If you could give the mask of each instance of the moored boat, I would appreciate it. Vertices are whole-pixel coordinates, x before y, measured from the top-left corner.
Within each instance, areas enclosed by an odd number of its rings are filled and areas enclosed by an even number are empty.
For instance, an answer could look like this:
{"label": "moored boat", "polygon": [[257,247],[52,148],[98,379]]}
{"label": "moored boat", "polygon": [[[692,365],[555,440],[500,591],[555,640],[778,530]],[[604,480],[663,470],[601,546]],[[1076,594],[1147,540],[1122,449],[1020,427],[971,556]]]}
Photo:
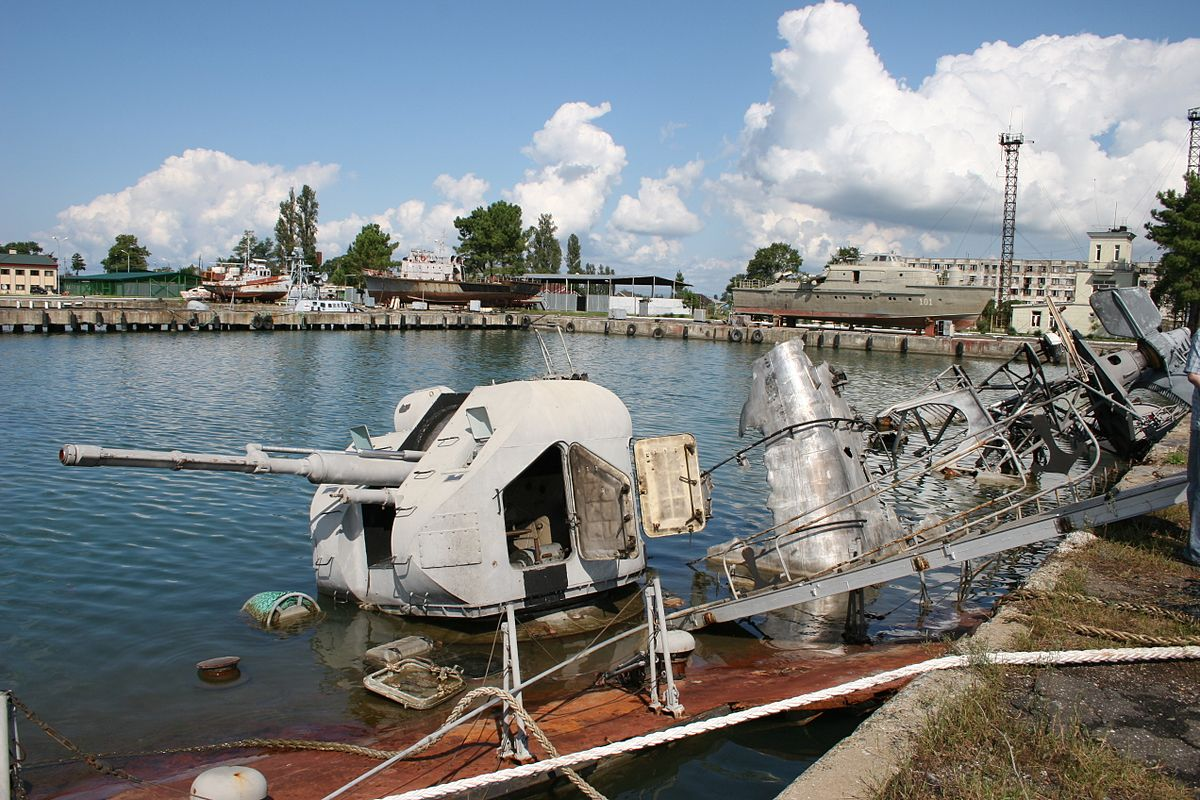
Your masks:
{"label": "moored boat", "polygon": [[986,287],[942,284],[936,272],[927,268],[907,264],[899,257],[888,253],[866,257],[857,263],[833,265],[818,274],[795,273],[782,276],[774,283],[750,280],[741,281],[733,287],[733,306],[736,313],[849,324],[921,329],[930,327],[936,321],[949,320],[957,331],[972,327],[994,294],[994,290]]}

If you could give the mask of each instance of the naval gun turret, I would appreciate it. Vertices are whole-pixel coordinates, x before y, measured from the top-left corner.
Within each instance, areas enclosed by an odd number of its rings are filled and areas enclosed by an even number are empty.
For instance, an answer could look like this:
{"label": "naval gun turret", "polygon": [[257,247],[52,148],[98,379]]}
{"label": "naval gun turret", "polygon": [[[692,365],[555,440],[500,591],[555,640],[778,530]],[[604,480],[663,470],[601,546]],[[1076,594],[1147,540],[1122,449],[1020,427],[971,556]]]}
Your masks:
{"label": "naval gun turret", "polygon": [[248,444],[245,456],[119,449],[69,443],[60,450],[60,460],[67,466],[109,466],[298,475],[317,485],[310,507],[309,525],[317,587],[323,593],[393,613],[420,616],[475,617],[499,614],[508,604],[518,609],[542,609],[637,582],[646,568],[642,537],[700,531],[708,515],[707,495],[701,481],[694,437],[683,435],[633,441],[630,413],[615,393],[585,380],[550,378],[480,386],[465,394],[440,385],[408,394],[395,406],[393,432],[373,437],[364,427],[352,430],[354,442],[345,452]]}

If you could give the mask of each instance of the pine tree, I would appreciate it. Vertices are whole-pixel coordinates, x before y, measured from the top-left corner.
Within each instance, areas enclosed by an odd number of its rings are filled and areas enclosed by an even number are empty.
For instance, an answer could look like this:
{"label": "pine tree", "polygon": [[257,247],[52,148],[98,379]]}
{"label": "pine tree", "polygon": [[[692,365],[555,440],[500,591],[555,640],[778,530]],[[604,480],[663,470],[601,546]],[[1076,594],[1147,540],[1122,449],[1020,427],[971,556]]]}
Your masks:
{"label": "pine tree", "polygon": [[556,237],[557,228],[553,221],[552,215],[547,213],[539,216],[538,225],[527,232],[530,242],[527,264],[529,271],[536,273],[545,273],[554,274],[560,271],[562,260],[562,253],[561,246]]}
{"label": "pine tree", "polygon": [[300,237],[299,214],[297,206],[297,200],[294,188],[289,191],[289,197],[280,203],[280,213],[275,226],[276,256],[279,264],[286,264],[300,244]]}
{"label": "pine tree", "polygon": [[581,259],[581,250],[580,241],[577,235],[572,233],[568,239],[566,258],[567,270],[568,274],[579,274],[582,272]]}
{"label": "pine tree", "polygon": [[1185,190],[1182,195],[1173,190],[1158,193],[1157,197],[1162,207],[1150,211],[1153,222],[1146,225],[1147,237],[1165,251],[1157,269],[1158,280],[1152,290],[1152,298],[1161,305],[1169,305],[1176,315],[1182,315],[1187,321],[1187,325],[1193,332],[1200,321],[1200,177],[1189,175],[1185,177]]}
{"label": "pine tree", "polygon": [[309,185],[304,185],[297,201],[297,243],[301,251],[304,263],[311,265],[316,265],[317,259],[317,234],[318,204],[314,190]]}

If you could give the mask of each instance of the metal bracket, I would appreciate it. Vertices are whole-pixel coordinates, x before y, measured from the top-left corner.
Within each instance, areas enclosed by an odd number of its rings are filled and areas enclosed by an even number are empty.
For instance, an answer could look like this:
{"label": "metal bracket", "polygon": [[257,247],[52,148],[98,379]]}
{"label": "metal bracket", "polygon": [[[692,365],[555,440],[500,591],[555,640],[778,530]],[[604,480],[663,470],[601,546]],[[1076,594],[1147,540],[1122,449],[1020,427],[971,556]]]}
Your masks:
{"label": "metal bracket", "polygon": [[[675,718],[682,717],[684,710],[674,679],[670,651],[666,636],[666,617],[659,578],[655,576],[648,581],[644,591],[644,600],[647,622],[647,665],[649,685],[649,706],[654,712],[671,714]],[[658,656],[661,656],[661,666],[664,686],[661,696],[659,691]]]}
{"label": "metal bracket", "polygon": [[[521,764],[530,763],[535,759],[528,749],[528,738],[523,719],[512,711],[512,706],[505,701],[496,719],[500,741],[498,756]],[[512,693],[517,702],[521,701],[521,691],[514,691],[514,687],[520,686],[522,682],[520,667],[514,606],[506,603],[505,610],[505,620],[500,624],[503,641],[503,688]],[[512,730],[514,721],[516,730]]]}

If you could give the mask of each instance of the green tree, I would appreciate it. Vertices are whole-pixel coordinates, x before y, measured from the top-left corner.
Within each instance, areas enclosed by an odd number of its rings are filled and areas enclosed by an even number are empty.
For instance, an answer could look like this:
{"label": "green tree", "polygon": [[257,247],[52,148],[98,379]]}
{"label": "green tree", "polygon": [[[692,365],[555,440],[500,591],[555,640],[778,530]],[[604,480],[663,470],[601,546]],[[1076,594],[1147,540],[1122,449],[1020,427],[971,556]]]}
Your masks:
{"label": "green tree", "polygon": [[774,283],[778,274],[798,271],[803,263],[803,259],[795,248],[788,244],[780,242],[776,242],[766,247],[758,249],[748,263],[745,275],[748,279],[756,279]]}
{"label": "green tree", "polygon": [[566,257],[567,270],[568,274],[578,274],[582,272],[581,261],[581,249],[579,237],[573,232],[568,238]]}
{"label": "green tree", "polygon": [[391,264],[392,255],[398,244],[391,241],[390,235],[382,230],[376,222],[363,226],[343,257],[332,260],[333,268],[330,281],[342,285],[363,286],[363,270],[372,270],[385,269]]}
{"label": "green tree", "polygon": [[557,228],[552,219],[552,215],[547,213],[539,216],[537,226],[529,229],[526,233],[529,240],[529,252],[527,260],[528,271],[535,273],[547,273],[554,274],[560,272],[562,261],[562,252],[561,245],[556,236]]}
{"label": "green tree", "polygon": [[520,206],[502,201],[498,201],[485,208],[481,206],[472,211],[469,216],[456,218],[454,224],[459,233],[460,241],[456,251],[462,258],[467,269],[477,273],[492,272],[519,274],[524,269],[523,256],[526,249],[526,232],[522,226]]}
{"label": "green tree", "polygon": [[72,255],[69,269],[78,274],[84,270],[86,266],[84,259],[80,253],[77,252]]}
{"label": "green tree", "polygon": [[288,198],[280,203],[280,212],[275,227],[276,257],[279,264],[286,264],[300,244],[300,221],[296,195],[293,187],[289,192]]}
{"label": "green tree", "polygon": [[249,258],[253,260],[272,261],[275,248],[275,244],[270,237],[261,240],[257,238],[255,231],[246,229],[235,247],[233,253],[226,259],[231,262],[241,262],[247,257],[247,248],[249,248]]}
{"label": "green tree", "polygon": [[34,241],[24,241],[20,242],[9,242],[3,245],[2,253],[7,254],[14,250],[16,254],[31,255],[41,254],[43,250],[42,246]]}
{"label": "green tree", "polygon": [[829,259],[828,264],[830,265],[855,263],[859,261],[861,256],[859,248],[855,247],[846,246],[844,247],[839,247],[834,256]]}
{"label": "green tree", "polygon": [[1157,269],[1157,281],[1151,293],[1156,303],[1169,305],[1176,315],[1185,317],[1188,328],[1195,331],[1200,320],[1200,178],[1189,174],[1185,179],[1185,190],[1182,195],[1173,190],[1158,193],[1157,198],[1162,207],[1150,210],[1153,222],[1146,224],[1147,238],[1155,243],[1164,251]]}
{"label": "green tree", "polygon": [[[699,308],[703,303],[701,296],[686,288],[678,289],[678,297],[683,300],[686,307],[693,309]],[[675,281],[678,283],[686,283],[682,270],[676,272]]]}
{"label": "green tree", "polygon": [[106,257],[101,262],[106,272],[141,271],[146,271],[150,251],[139,244],[136,236],[131,234],[121,234],[115,237],[115,243],[110,248]]}
{"label": "green tree", "polygon": [[317,265],[317,234],[318,204],[315,192],[310,186],[304,184],[296,204],[297,216],[297,243],[301,251],[304,263],[310,265]]}

